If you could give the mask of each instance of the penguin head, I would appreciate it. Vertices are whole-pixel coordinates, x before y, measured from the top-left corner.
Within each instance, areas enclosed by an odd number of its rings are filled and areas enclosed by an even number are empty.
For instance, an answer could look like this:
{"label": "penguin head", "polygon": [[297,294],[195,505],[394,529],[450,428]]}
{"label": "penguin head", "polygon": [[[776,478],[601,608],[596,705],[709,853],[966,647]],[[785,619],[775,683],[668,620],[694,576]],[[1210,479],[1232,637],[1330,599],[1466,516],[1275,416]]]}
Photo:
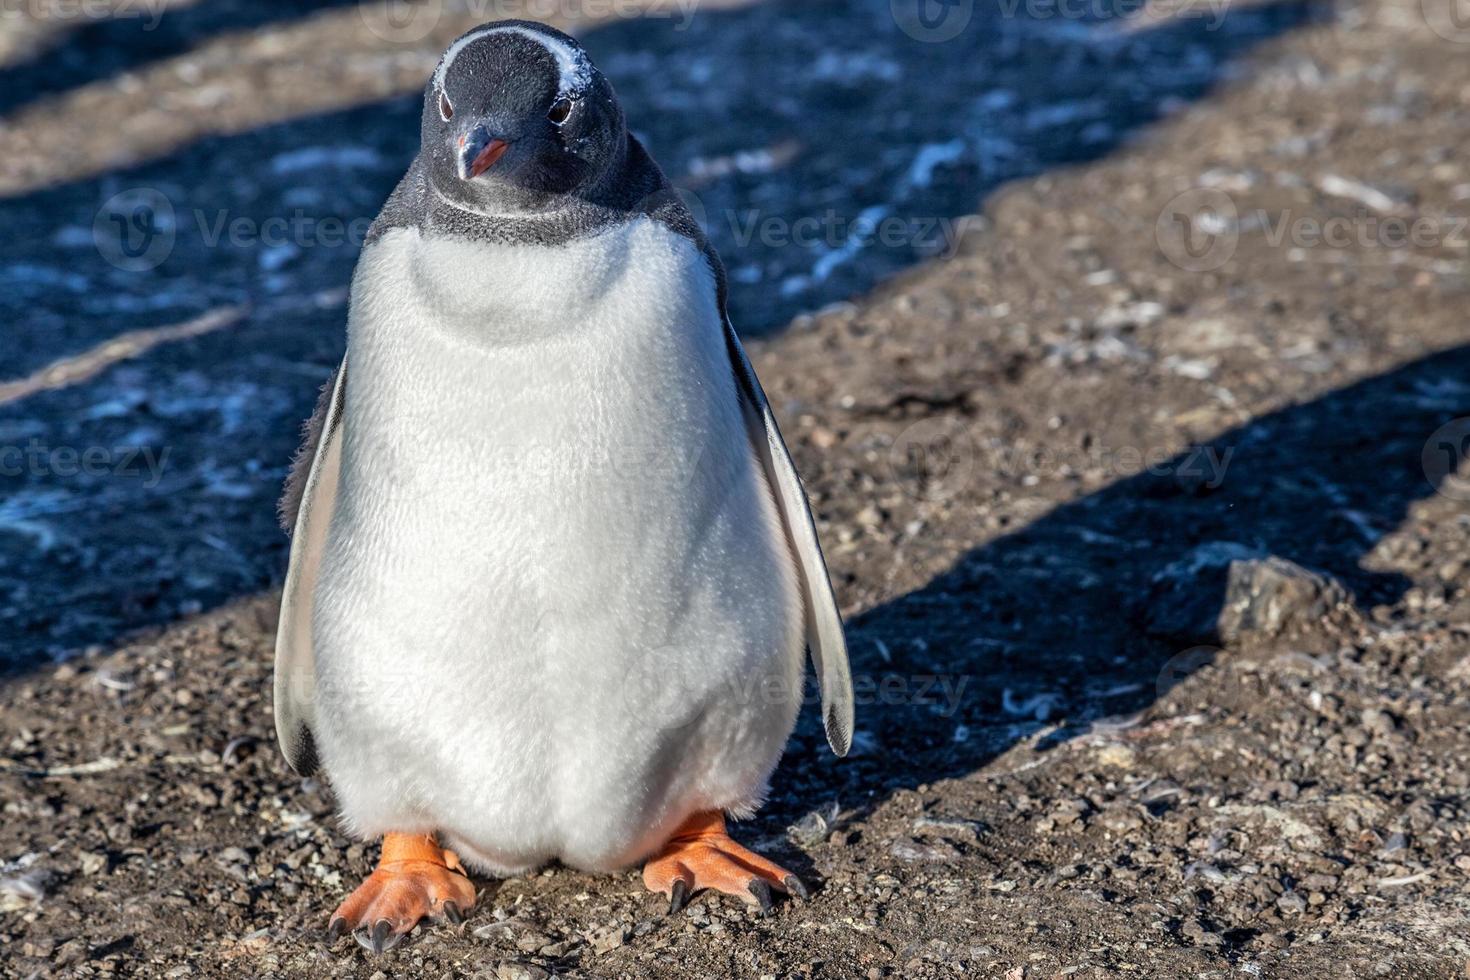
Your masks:
{"label": "penguin head", "polygon": [[490,23],[468,32],[447,49],[425,91],[422,121],[422,151],[434,189],[453,204],[492,215],[536,214],[559,210],[571,198],[591,198],[616,173],[626,153],[627,135],[622,110],[610,85],[574,39],[541,23],[508,20]]}

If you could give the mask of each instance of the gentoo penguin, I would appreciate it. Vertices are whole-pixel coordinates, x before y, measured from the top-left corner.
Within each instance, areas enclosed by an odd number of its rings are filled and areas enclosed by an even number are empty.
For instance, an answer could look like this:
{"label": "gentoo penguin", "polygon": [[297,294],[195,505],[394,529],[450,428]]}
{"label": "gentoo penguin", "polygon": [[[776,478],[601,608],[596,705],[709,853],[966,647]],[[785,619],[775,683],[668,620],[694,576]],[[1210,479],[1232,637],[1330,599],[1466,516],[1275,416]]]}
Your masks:
{"label": "gentoo penguin", "polygon": [[372,226],[352,281],[346,355],[310,424],[282,505],[293,538],[275,654],[275,725],[287,760],[298,773],[326,772],[350,834],[383,840],[380,865],[334,912],[328,930],[382,952],[427,915],[458,919],[476,900],[464,868],[510,876],[553,861],[596,872],[643,864],[643,881],[678,911],[699,889],[716,889],[768,910],[774,890],[806,896],[792,873],[732,841],[724,818],[749,816],[760,804],[802,702],[803,650],[813,657],[829,744],[844,756],[853,727],[852,688],[842,627],[805,494],[763,392],[726,315],[724,270],[698,226],[626,123],[612,87],[573,38],[536,22],[500,21],[466,33],[447,49],[424,90],[420,152]]}

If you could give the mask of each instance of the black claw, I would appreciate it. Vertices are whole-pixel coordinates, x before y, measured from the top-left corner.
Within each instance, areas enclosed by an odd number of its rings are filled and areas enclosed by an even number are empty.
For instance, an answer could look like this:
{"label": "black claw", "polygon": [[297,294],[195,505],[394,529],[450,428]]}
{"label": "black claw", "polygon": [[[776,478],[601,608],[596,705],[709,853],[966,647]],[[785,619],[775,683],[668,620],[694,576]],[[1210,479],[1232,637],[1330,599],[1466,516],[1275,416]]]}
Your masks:
{"label": "black claw", "polygon": [[687,904],[689,897],[689,890],[685,881],[681,878],[676,880],[673,884],[671,890],[670,904],[668,914],[672,916],[682,911]]}
{"label": "black claw", "polygon": [[375,954],[382,954],[388,947],[388,940],[393,930],[392,921],[385,919],[381,919],[372,927],[371,938],[372,949]]}
{"label": "black claw", "polygon": [[464,921],[464,917],[456,903],[452,901],[445,901],[443,904],[443,912],[447,920],[452,924],[456,925],[460,924]]}
{"label": "black claw", "polygon": [[810,898],[810,891],[803,881],[794,875],[787,875],[784,880],[783,883],[788,893],[797,898],[805,900]]}
{"label": "black claw", "polygon": [[748,888],[759,904],[761,914],[764,915],[770,912],[773,906],[773,900],[771,887],[769,883],[762,879],[756,878],[751,881]]}
{"label": "black claw", "polygon": [[327,930],[327,942],[332,943],[346,935],[349,930],[349,925],[345,917],[338,916],[332,919]]}

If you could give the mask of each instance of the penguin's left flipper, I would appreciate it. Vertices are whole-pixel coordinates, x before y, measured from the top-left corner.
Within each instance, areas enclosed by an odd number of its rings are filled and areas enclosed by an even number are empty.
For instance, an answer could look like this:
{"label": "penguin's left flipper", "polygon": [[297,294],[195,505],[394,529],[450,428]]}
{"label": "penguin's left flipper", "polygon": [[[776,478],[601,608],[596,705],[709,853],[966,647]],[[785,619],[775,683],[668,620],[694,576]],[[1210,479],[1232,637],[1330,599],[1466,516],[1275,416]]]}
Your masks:
{"label": "penguin's left flipper", "polygon": [[314,722],[315,668],[311,628],[313,600],[322,556],[339,489],[342,447],[342,428],[348,367],[345,355],[331,386],[330,395],[322,401],[316,417],[308,424],[308,440],[302,451],[312,457],[303,483],[295,472],[302,460],[293,465],[293,479],[283,503],[283,515],[292,527],[292,543],[277,632],[274,678],[274,711],[278,740],[289,765],[301,775],[309,775],[318,767],[312,730]]}
{"label": "penguin's left flipper", "polygon": [[842,623],[805,492],[765,394],[728,318],[724,315],[724,329],[749,438],[762,465],[780,515],[792,554],[797,563],[804,603],[807,648],[812,659],[821,691],[824,727],[831,749],[839,756],[845,756],[850,748],[854,722],[853,689]]}
{"label": "penguin's left flipper", "polygon": [[424,917],[440,917],[457,924],[476,901],[475,889],[453,851],[440,848],[432,835],[386,834],[378,867],[339,907],[330,920],[327,938],[334,941],[351,931],[361,946],[376,954],[392,948]]}
{"label": "penguin's left flipper", "polygon": [[645,886],[651,891],[664,894],[670,901],[669,914],[677,914],[696,892],[711,889],[733,896],[765,913],[773,907],[773,890],[804,898],[808,897],[807,889],[797,876],[779,865],[741,846],[728,835],[723,814],[714,811],[696,814],[686,821],[659,853],[645,864],[642,874]]}

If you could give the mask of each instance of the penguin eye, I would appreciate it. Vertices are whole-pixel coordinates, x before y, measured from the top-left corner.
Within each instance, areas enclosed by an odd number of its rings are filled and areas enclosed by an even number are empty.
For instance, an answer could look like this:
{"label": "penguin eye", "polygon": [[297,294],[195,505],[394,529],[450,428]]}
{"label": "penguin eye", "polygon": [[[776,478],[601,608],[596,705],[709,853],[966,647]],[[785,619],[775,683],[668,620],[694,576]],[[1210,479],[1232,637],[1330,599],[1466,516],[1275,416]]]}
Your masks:
{"label": "penguin eye", "polygon": [[572,104],[570,100],[564,98],[560,98],[552,104],[546,116],[550,121],[559,126],[566,122],[570,115],[572,110]]}
{"label": "penguin eye", "polygon": [[439,103],[439,110],[442,118],[447,121],[453,117],[453,108],[447,96],[447,94],[441,91]]}

